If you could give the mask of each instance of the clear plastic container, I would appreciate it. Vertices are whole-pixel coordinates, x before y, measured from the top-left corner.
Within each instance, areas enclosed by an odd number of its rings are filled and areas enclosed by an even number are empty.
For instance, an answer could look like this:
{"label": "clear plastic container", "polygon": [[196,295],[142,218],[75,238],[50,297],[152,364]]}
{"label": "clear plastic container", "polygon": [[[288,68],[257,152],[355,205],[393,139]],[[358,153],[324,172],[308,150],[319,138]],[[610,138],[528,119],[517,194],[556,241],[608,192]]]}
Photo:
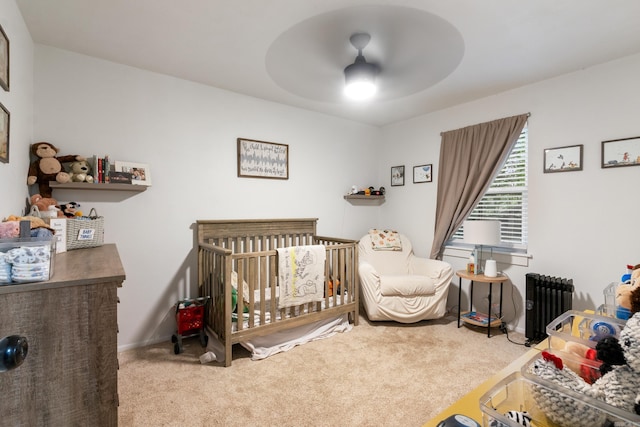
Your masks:
{"label": "clear plastic container", "polygon": [[602,313],[605,315],[617,318],[623,320],[627,320],[631,315],[630,310],[624,307],[618,305],[616,296],[618,287],[624,283],[618,282],[611,282],[603,291],[605,303],[601,307]]}
{"label": "clear plastic container", "polygon": [[55,238],[48,238],[44,239],[36,238],[17,238],[13,239],[0,239],[0,285],[24,283],[43,281],[49,280],[53,274],[55,251]]}
{"label": "clear plastic container", "polygon": [[640,416],[613,407],[601,401],[584,396],[571,390],[538,378],[531,378],[519,372],[514,372],[498,383],[480,398],[480,407],[483,414],[483,427],[501,426],[512,427],[520,427],[524,424],[515,421],[508,417],[509,411],[526,412],[531,419],[531,425],[538,427],[603,427],[610,422],[617,426],[640,426]]}
{"label": "clear plastic container", "polygon": [[559,316],[547,325],[546,330],[549,337],[549,348],[560,350],[567,349],[567,342],[574,342],[594,349],[599,340],[607,336],[614,336],[618,338],[627,321],[593,313],[581,312],[583,311],[570,310]]}

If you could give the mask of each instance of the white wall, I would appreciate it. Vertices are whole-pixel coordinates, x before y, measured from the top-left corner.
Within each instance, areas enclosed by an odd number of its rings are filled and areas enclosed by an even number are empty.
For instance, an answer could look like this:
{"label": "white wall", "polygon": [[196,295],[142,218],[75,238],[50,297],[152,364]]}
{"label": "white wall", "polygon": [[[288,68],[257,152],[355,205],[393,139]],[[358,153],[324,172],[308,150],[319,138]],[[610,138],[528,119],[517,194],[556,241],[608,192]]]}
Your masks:
{"label": "white wall", "polygon": [[[640,262],[632,248],[639,203],[633,196],[640,168],[600,169],[600,140],[639,136],[640,90],[636,77],[640,70],[640,56],[634,56],[380,129],[280,105],[48,47],[34,46],[14,2],[1,2],[0,22],[11,41],[11,92],[0,91],[0,100],[11,112],[11,163],[0,165],[2,216],[22,211],[28,191],[25,182],[29,162],[28,145],[34,141],[49,141],[61,147],[61,154],[110,155],[112,159],[150,163],[153,186],[143,194],[57,190],[53,194],[60,201],[79,201],[86,212],[93,206],[106,218],[106,241],[117,243],[127,274],[119,307],[119,349],[167,339],[173,331],[172,304],[179,298],[195,295],[195,254],[193,250],[193,222],[198,219],[292,217],[319,217],[319,233],[357,239],[371,226],[399,228],[412,238],[417,255],[427,256],[432,243],[441,132],[510,115],[531,112],[530,135],[529,264],[524,266],[499,265],[512,279],[514,287],[505,292],[508,322],[523,331],[524,274],[532,272],[573,278],[577,288],[575,308],[593,308],[602,302],[602,288],[620,277],[626,264]],[[290,179],[286,181],[236,178],[236,137],[242,137],[290,144]],[[542,149],[584,143],[584,170],[578,173],[542,174]],[[352,205],[341,197],[353,185],[387,187],[387,201],[381,207]],[[433,163],[433,183],[412,184],[412,166]],[[406,165],[405,186],[390,187],[390,166]],[[449,307],[457,305],[457,284],[451,288]],[[447,257],[456,269],[462,268],[466,259]]]}
{"label": "white wall", "polygon": [[[105,219],[105,242],[116,242],[128,277],[119,293],[119,349],[169,338],[176,328],[171,306],[180,298],[196,295],[196,254],[194,250],[194,221],[200,219],[302,217],[318,217],[318,234],[358,239],[377,218],[379,210],[374,206],[354,206],[342,198],[353,184],[378,186],[376,145],[380,129],[269,102],[36,44],[35,57],[35,139],[55,143],[61,150],[60,154],[109,155],[111,159],[149,163],[151,168],[152,187],[142,194],[54,190],[53,195],[59,202],[78,201],[85,212],[94,206]],[[290,179],[286,180],[237,178],[236,141],[238,137],[289,144]]]}
{"label": "white wall", "polygon": [[11,214],[20,215],[24,214],[28,193],[26,182],[29,163],[29,146],[32,136],[33,106],[33,55],[34,45],[20,13],[14,1],[2,1],[0,5],[0,23],[10,42],[10,92],[0,88],[0,102],[10,113],[9,163],[0,163],[0,181],[2,185],[0,192],[0,220]]}
{"label": "white wall", "polygon": [[[387,202],[381,208],[381,220],[386,226],[400,228],[413,237],[415,250],[419,255],[429,256],[434,226],[440,138],[441,132],[530,111],[529,129],[529,252],[532,257],[527,266],[499,265],[510,277],[514,287],[505,288],[506,319],[512,326],[524,332],[524,316],[525,274],[530,272],[574,279],[575,288],[574,309],[593,309],[603,302],[603,288],[612,281],[619,280],[627,265],[640,262],[639,253],[634,240],[638,235],[636,222],[640,201],[634,194],[640,177],[640,167],[601,169],[601,140],[640,136],[640,86],[637,81],[640,70],[640,54],[570,74],[386,127],[380,146],[380,174],[388,173],[391,166],[404,164],[409,172],[413,165],[433,162],[435,171],[433,184],[412,184],[410,172],[404,187],[392,187]],[[577,144],[584,144],[584,171],[552,174],[543,174],[543,149]],[[449,296],[449,307],[457,308],[457,278]],[[465,258],[444,257],[458,269],[464,268]],[[462,288],[468,295],[468,284]]]}

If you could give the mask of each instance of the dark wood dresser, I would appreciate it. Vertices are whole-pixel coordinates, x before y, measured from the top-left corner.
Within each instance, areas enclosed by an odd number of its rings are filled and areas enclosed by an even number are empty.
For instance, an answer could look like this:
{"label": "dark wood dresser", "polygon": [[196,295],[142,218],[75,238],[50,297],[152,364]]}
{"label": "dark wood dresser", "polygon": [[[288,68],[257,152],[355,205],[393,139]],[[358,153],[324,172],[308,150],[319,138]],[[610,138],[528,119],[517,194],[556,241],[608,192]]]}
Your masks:
{"label": "dark wood dresser", "polygon": [[125,274],[116,246],[108,244],[95,248],[75,250],[55,255],[53,278],[46,282],[0,286],[0,338],[9,335],[21,335],[27,338],[29,347],[25,362],[16,369],[0,373],[0,424],[18,426],[116,426],[118,422],[117,362],[117,289],[122,286]]}

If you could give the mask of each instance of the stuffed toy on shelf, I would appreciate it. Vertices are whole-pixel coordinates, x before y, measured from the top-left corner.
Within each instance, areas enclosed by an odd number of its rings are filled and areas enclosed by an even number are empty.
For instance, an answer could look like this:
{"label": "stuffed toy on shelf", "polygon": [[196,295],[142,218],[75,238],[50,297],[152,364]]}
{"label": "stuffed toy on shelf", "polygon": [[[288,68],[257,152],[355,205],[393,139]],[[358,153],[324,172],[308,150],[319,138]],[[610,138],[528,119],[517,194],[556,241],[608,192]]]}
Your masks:
{"label": "stuffed toy on shelf", "polygon": [[39,142],[31,145],[31,152],[37,159],[31,163],[28,171],[27,184],[30,186],[37,183],[40,196],[49,198],[52,197],[52,190],[49,184],[50,181],[55,181],[61,183],[65,183],[70,182],[71,178],[69,174],[63,169],[62,164],[77,161],[86,160],[84,157],[76,155],[57,156],[59,149],[49,142]]}

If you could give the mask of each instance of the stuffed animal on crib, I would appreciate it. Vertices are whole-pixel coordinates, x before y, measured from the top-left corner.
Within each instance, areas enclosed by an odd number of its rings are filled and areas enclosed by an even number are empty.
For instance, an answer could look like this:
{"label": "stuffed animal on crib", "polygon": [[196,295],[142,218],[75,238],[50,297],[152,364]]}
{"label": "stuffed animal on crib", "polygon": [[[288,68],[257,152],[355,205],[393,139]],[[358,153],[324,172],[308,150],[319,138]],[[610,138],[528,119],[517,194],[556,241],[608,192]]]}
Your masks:
{"label": "stuffed animal on crib", "polygon": [[39,193],[44,197],[52,197],[52,190],[49,184],[50,181],[55,181],[61,183],[66,183],[70,181],[70,177],[68,173],[63,170],[62,163],[85,160],[82,156],[75,155],[57,156],[59,149],[52,144],[47,142],[39,142],[31,145],[31,153],[38,159],[31,163],[28,171],[27,184],[30,185],[38,184],[39,188]]}

